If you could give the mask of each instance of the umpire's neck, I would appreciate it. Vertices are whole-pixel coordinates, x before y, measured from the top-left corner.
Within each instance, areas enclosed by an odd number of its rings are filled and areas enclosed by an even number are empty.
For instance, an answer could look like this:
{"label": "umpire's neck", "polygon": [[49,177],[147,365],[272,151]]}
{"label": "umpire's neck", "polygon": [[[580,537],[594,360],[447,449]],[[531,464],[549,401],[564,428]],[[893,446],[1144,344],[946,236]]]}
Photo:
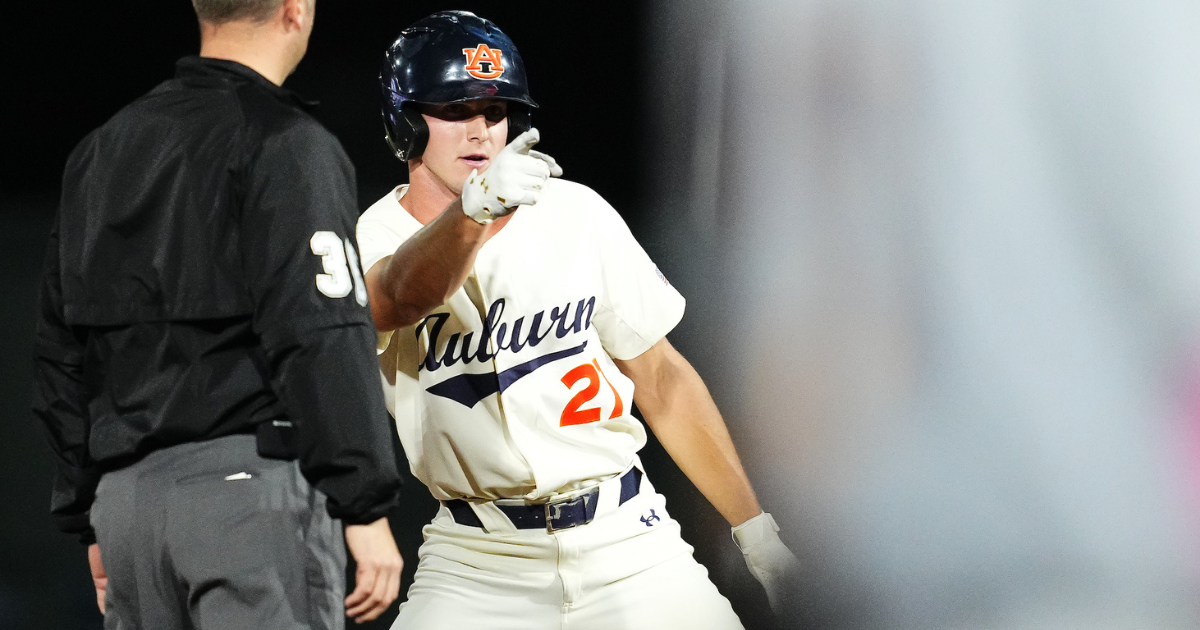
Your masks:
{"label": "umpire's neck", "polygon": [[313,24],[315,3],[311,0],[282,0],[279,7],[271,17],[261,22],[249,19],[214,23],[200,21],[201,43],[200,56],[235,61],[251,68],[277,85],[281,85],[296,67],[306,51]]}

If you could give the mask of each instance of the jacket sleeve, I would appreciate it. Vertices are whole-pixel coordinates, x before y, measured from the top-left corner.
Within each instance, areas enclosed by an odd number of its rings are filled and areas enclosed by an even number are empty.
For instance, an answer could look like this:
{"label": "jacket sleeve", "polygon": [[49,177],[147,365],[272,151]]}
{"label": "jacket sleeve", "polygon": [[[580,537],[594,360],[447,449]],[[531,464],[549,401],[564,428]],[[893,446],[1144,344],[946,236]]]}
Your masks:
{"label": "jacket sleeve", "polygon": [[55,455],[55,469],[51,502],[52,518],[60,531],[77,535],[85,545],[96,541],[89,523],[89,515],[100,473],[89,456],[88,443],[90,426],[83,368],[86,338],[65,323],[60,279],[58,219],[57,217],[48,243],[35,337],[35,376],[33,398],[33,410],[46,429],[49,443]]}
{"label": "jacket sleeve", "polygon": [[302,119],[283,130],[267,135],[248,169],[240,237],[244,268],[254,304],[254,325],[267,356],[272,386],[296,429],[300,469],[307,479],[327,496],[329,514],[351,524],[372,522],[396,504],[400,484],[374,349],[375,335],[353,238],[357,209],[353,169],[337,141],[314,121]]}

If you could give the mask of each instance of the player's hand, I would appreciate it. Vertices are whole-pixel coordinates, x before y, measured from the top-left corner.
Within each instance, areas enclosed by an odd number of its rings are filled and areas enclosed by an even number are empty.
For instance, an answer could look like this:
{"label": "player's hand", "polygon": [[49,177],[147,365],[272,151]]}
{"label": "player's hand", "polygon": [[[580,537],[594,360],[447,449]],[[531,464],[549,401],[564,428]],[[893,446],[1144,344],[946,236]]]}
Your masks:
{"label": "player's hand", "polygon": [[346,525],[345,530],[345,539],[350,552],[357,564],[354,591],[345,598],[346,615],[361,623],[375,619],[386,610],[397,598],[400,585],[400,575],[403,563],[386,518],[382,518],[372,523],[364,525]]}
{"label": "player's hand", "polygon": [[105,601],[108,579],[105,571],[102,565],[99,546],[96,542],[88,546],[87,552],[90,571],[96,591],[96,594],[98,607],[102,615],[105,613]]}
{"label": "player's hand", "polygon": [[551,156],[530,149],[540,141],[538,129],[530,129],[517,137],[497,154],[483,174],[474,169],[463,185],[462,206],[465,213],[477,222],[484,224],[513,212],[519,205],[536,205],[547,178],[552,177],[562,176],[562,170]]}
{"label": "player's hand", "polygon": [[787,596],[787,589],[799,573],[799,562],[778,536],[778,527],[770,514],[764,512],[740,525],[733,528],[733,538],[743,554],[750,573],[764,586],[771,609],[779,615]]}

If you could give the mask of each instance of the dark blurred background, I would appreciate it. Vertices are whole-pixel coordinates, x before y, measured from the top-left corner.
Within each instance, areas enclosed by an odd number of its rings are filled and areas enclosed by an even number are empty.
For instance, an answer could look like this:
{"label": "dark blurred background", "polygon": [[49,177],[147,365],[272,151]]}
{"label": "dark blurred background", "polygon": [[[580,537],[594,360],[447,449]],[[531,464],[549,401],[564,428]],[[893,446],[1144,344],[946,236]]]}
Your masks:
{"label": "dark blurred background", "polygon": [[[0,493],[0,629],[100,628],[83,547],[53,530],[47,514],[51,473],[49,449],[30,410],[31,340],[44,241],[55,208],[65,156],[84,135],[131,101],[173,74],[175,60],[199,50],[195,17],[188,1],[120,2],[23,3],[19,10],[5,2],[2,30],[4,103],[3,148],[0,152],[0,278],[8,294],[0,303]],[[319,1],[316,26],[306,58],[285,86],[322,103],[315,115],[338,136],[357,168],[361,210],[406,178],[404,167],[386,149],[378,110],[376,78],[384,49],[404,26],[438,9],[469,9],[496,22],[513,38],[526,61],[533,96],[541,106],[533,117],[544,138],[539,148],[556,157],[569,178],[594,188],[619,210],[638,236],[645,236],[648,139],[644,100],[648,29],[642,5],[628,0],[603,4],[552,2],[433,2],[357,0],[353,2]],[[722,520],[677,470],[655,441],[641,455],[657,487],[668,497],[699,560],[714,569],[714,579],[750,628],[769,624],[765,599],[740,563]],[[420,483],[408,475],[404,506],[390,517],[406,563],[402,597],[416,568],[421,526],[431,518],[437,506]],[[395,611],[368,627],[388,628]],[[662,253],[652,238],[644,242],[652,256]],[[659,262],[670,275],[671,260]]]}

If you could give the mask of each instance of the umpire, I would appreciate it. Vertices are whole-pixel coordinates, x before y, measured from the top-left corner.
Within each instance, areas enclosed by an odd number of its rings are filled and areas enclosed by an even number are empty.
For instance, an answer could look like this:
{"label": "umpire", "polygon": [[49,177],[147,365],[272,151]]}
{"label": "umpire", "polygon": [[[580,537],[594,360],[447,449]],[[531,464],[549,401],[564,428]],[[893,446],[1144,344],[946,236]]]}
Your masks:
{"label": "umpire", "polygon": [[[67,160],[60,206],[48,247],[36,342],[35,413],[44,423],[58,461],[51,508],[58,527],[85,542],[106,629],[159,628],[231,629],[342,628],[345,613],[361,621],[376,618],[397,597],[401,560],[383,514],[396,504],[399,483],[374,352],[374,334],[353,237],[357,211],[353,168],[335,138],[305,112],[309,105],[280,86],[307,51],[315,0],[193,0],[202,31],[200,56],[179,60],[175,76],[131,104],[85,138]],[[339,522],[358,569],[355,591],[343,601],[345,548]]]}

